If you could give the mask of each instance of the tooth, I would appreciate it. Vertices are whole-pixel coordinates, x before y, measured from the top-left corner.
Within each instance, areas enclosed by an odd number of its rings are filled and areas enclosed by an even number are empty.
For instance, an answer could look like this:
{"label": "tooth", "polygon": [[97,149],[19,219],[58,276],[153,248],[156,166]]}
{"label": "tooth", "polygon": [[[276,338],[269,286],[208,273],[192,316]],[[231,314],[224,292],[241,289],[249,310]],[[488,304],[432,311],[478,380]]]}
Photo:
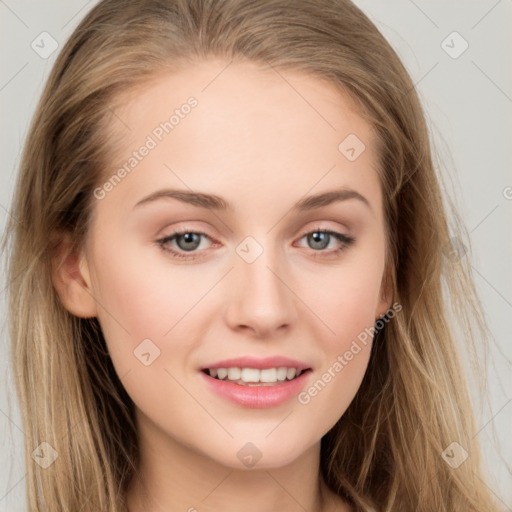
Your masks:
{"label": "tooth", "polygon": [[241,379],[245,382],[259,382],[260,378],[260,371],[259,369],[247,368],[243,368],[241,371]]}
{"label": "tooth", "polygon": [[237,367],[232,367],[227,369],[227,375],[229,380],[239,380],[241,376],[241,369]]}
{"label": "tooth", "polygon": [[287,371],[287,379],[290,380],[294,378],[296,373],[296,369],[294,368],[289,368]]}
{"label": "tooth", "polygon": [[301,375],[306,370],[299,370],[295,368],[280,367],[276,368],[269,368],[261,370],[254,368],[247,368],[232,367],[226,368],[208,369],[209,375],[220,380],[227,380],[233,382],[243,383],[248,385],[269,384],[291,380]]}
{"label": "tooth", "polygon": [[279,367],[277,370],[277,380],[282,381],[286,380],[287,374],[287,367]]}
{"label": "tooth", "polygon": [[276,368],[271,368],[269,369],[265,369],[261,370],[260,382],[268,382],[266,383],[272,382],[276,382],[277,378],[277,372]]}

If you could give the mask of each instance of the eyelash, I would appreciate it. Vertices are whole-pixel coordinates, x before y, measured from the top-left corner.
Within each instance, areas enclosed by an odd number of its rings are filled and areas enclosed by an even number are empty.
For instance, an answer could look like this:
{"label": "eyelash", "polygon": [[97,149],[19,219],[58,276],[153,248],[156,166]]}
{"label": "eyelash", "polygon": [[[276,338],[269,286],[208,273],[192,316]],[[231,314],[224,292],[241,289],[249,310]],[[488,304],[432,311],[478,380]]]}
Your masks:
{"label": "eyelash", "polygon": [[[335,257],[341,253],[356,241],[355,237],[350,236],[330,230],[321,228],[316,228],[302,234],[299,240],[310,234],[317,233],[325,233],[330,235],[337,239],[342,245],[336,249],[325,254],[326,250],[321,250],[313,251],[313,257]],[[174,249],[169,248],[167,244],[178,236],[191,233],[210,238],[206,233],[200,231],[187,229],[173,231],[170,235],[156,241],[156,242],[163,251],[170,253],[176,258],[181,259],[193,260],[200,257],[199,251],[187,254]]]}

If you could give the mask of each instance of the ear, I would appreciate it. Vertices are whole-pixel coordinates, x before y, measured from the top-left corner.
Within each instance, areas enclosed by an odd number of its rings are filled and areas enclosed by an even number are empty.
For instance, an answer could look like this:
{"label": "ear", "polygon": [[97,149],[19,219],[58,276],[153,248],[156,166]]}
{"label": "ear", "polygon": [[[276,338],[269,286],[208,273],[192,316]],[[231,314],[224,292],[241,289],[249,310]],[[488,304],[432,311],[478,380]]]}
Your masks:
{"label": "ear", "polygon": [[391,265],[387,265],[381,282],[381,286],[379,295],[379,299],[376,312],[375,313],[376,320],[381,316],[385,314],[391,307],[393,299],[393,287],[392,270],[390,266]]}
{"label": "ear", "polygon": [[85,256],[82,252],[78,253],[73,247],[71,236],[67,233],[61,235],[52,259],[52,281],[63,305],[69,312],[78,317],[85,318],[91,318],[97,316],[97,306],[93,296],[88,265]]}

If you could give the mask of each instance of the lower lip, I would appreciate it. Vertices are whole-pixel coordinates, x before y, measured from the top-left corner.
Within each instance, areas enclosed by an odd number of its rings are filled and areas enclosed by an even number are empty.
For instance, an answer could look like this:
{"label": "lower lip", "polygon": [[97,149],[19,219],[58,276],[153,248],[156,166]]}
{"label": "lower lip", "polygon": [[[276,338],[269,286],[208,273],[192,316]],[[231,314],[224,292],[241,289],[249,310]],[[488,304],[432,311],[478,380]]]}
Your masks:
{"label": "lower lip", "polygon": [[311,370],[306,370],[298,377],[292,380],[286,380],[271,386],[246,386],[216,379],[208,375],[201,370],[200,373],[212,390],[222,397],[238,405],[248,408],[254,408],[256,409],[273,407],[281,405],[300,393],[304,386],[306,381],[311,373]]}

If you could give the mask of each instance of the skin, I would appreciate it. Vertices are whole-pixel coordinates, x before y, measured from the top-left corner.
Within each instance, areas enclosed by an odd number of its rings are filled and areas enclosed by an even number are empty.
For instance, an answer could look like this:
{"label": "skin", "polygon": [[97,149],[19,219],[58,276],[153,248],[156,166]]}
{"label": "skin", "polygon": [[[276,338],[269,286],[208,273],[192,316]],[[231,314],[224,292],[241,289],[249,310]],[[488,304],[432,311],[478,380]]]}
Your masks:
{"label": "skin", "polygon": [[[65,237],[53,280],[65,308],[79,317],[98,317],[118,376],[135,404],[140,440],[142,481],[133,480],[128,496],[129,512],[174,510],[231,511],[239,510],[348,511],[350,507],[328,489],[319,474],[321,437],[334,425],[356,395],[368,363],[370,342],[305,406],[294,399],[274,408],[250,409],[235,405],[213,393],[204,383],[198,368],[229,357],[285,355],[308,363],[313,369],[304,388],[310,387],[391,304],[389,289],[385,289],[385,230],[382,198],[371,126],[356,113],[352,101],[327,82],[298,72],[277,71],[252,64],[207,60],[155,80],[126,97],[110,129],[125,138],[105,176],[127,160],[153,130],[192,95],[199,103],[105,198],[95,201],[91,228],[81,253],[68,251]],[[232,205],[228,211],[213,211],[166,198],[135,208],[137,201],[162,188],[190,189],[221,196]],[[155,243],[178,228],[204,232],[195,260],[177,259]],[[371,207],[354,198],[300,214],[290,210],[302,197],[348,186],[366,197]],[[341,243],[331,236],[320,250],[307,235],[320,227],[355,237],[356,242],[334,255]],[[337,149],[341,141],[353,132],[367,147],[355,161],[350,161]],[[249,265],[235,250],[250,235],[262,246],[263,253]],[[143,339],[151,339],[161,354],[147,367],[133,355]],[[245,467],[236,455],[250,441],[263,454],[255,467]],[[176,250],[187,246],[183,239],[167,243]]]}

